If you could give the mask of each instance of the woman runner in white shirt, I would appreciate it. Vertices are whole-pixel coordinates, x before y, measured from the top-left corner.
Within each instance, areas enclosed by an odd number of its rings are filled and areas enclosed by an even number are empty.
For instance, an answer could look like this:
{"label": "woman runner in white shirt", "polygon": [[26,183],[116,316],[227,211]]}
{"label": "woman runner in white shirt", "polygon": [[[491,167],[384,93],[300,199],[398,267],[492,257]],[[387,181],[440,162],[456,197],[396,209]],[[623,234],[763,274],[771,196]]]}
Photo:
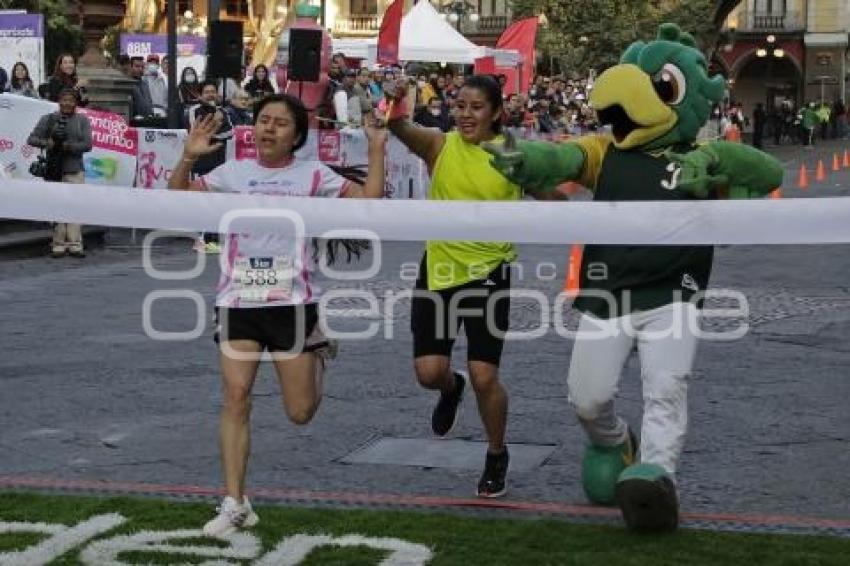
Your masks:
{"label": "woman runner in white shirt", "polygon": [[[254,526],[259,520],[243,493],[249,452],[251,392],[263,350],[270,351],[280,384],[284,408],[292,423],[305,424],[311,420],[321,400],[323,368],[333,349],[321,332],[317,309],[320,293],[311,280],[313,258],[308,241],[281,234],[238,234],[227,234],[222,255],[222,272],[216,296],[217,341],[220,345],[220,363],[224,388],[220,427],[221,458],[227,493],[216,517],[206,524],[203,531],[212,536],[225,536],[238,528]],[[213,115],[203,118],[190,132],[181,158],[169,181],[169,189],[199,190],[301,197],[383,198],[384,192],[384,148],[387,137],[386,130],[376,128],[373,121],[365,128],[369,144],[368,175],[362,187],[342,177],[320,162],[294,158],[294,153],[305,144],[308,132],[308,112],[296,97],[280,94],[265,98],[256,105],[254,131],[257,161],[228,161],[204,176],[190,182],[191,165],[201,156],[215,151],[220,145],[213,138],[218,126]]]}

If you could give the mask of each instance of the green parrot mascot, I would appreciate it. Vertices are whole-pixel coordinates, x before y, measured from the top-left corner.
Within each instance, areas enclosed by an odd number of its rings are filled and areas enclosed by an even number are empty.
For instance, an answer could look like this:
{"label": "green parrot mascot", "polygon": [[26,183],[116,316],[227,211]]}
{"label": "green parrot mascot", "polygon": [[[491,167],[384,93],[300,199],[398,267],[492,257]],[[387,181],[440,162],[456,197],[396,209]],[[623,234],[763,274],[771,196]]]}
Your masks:
{"label": "green parrot mascot", "polygon": [[[676,530],[680,516],[675,473],[687,428],[687,384],[696,350],[698,318],[713,261],[713,246],[675,246],[587,245],[582,258],[579,293],[573,305],[582,313],[568,374],[569,398],[588,439],[582,464],[582,483],[586,495],[593,503],[619,506],[628,529],[639,531]],[[744,144],[719,141],[696,145],[697,134],[726,92],[723,77],[708,77],[706,61],[692,36],[671,23],[660,25],[655,41],[633,43],[624,53],[619,64],[601,73],[589,98],[601,124],[611,126],[611,133],[587,135],[566,143],[508,141],[503,145],[487,145],[493,167],[531,193],[550,191],[565,181],[576,181],[593,191],[595,201],[656,201],[763,197],[782,184],[783,169],[775,158]],[[635,346],[640,358],[644,409],[639,441],[627,423],[615,413],[613,401],[622,368]],[[663,330],[682,327],[678,333]]]}

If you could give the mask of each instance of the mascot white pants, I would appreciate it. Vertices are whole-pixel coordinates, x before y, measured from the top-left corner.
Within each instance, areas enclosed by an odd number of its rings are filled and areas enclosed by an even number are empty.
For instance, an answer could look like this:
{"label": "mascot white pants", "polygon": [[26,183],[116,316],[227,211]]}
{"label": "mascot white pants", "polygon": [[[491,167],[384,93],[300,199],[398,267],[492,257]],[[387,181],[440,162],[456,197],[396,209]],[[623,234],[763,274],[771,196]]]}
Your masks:
{"label": "mascot white pants", "polygon": [[[695,357],[699,333],[699,311],[693,303],[675,302],[658,308],[609,319],[601,319],[586,314],[581,317],[573,349],[568,377],[569,397],[589,440],[582,469],[583,486],[588,497],[596,503],[611,504],[622,494],[634,499],[634,489],[642,490],[649,484],[662,494],[646,492],[647,505],[663,505],[658,511],[659,520],[669,523],[658,527],[673,528],[672,521],[678,522],[675,475],[687,428],[688,417],[687,388]],[[643,399],[643,414],[639,447],[626,422],[615,413],[614,400],[624,364],[635,346],[640,359]]]}

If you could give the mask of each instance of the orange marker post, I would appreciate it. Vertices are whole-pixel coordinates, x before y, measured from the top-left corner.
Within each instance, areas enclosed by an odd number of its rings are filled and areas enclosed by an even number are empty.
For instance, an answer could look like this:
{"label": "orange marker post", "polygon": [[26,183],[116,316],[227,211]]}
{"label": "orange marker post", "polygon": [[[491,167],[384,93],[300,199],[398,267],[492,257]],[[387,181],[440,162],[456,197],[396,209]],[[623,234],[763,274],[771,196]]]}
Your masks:
{"label": "orange marker post", "polygon": [[850,168],[850,151],[849,151],[845,149],[843,157],[843,167],[846,168]]}
{"label": "orange marker post", "polygon": [[826,180],[826,175],[823,160],[819,160],[818,163],[816,173],[816,178],[815,176],[816,181],[821,182]]}
{"label": "orange marker post", "polygon": [[769,194],[770,199],[781,199],[782,197],[781,188],[777,188]]}
{"label": "orange marker post", "polygon": [[833,159],[832,170],[834,172],[836,172],[840,171],[841,167],[839,157],[837,153],[834,153]]}
{"label": "orange marker post", "polygon": [[809,185],[808,178],[808,174],[807,169],[805,164],[801,164],[799,176],[798,187],[802,190],[807,190]]}
{"label": "orange marker post", "polygon": [[567,267],[567,275],[565,283],[564,290],[569,296],[574,297],[578,295],[580,288],[580,274],[583,251],[583,247],[578,244],[573,244],[570,249],[569,260]]}

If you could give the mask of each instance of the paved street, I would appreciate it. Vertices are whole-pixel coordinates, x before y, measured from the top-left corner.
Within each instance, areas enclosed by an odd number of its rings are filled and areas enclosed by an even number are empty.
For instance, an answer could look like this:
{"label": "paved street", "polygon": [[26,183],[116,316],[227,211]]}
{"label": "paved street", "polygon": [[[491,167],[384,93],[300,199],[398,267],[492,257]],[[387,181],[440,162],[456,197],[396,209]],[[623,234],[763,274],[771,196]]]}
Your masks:
{"label": "paved street", "polygon": [[[189,281],[155,281],[144,273],[138,247],[126,246],[126,234],[117,233],[85,260],[33,258],[0,260],[0,294],[5,318],[0,330],[0,475],[215,486],[221,484],[216,436],[220,391],[210,315],[218,266],[211,260],[199,278]],[[799,246],[726,247],[717,250],[712,287],[740,290],[748,297],[750,331],[738,341],[701,343],[690,394],[691,426],[679,477],[684,511],[772,513],[850,519],[850,377],[850,246]],[[463,450],[453,466],[352,463],[346,457],[380,439],[430,439],[429,416],[435,396],[416,387],[412,371],[408,303],[401,301],[388,323],[374,318],[332,318],[340,329],[364,328],[370,323],[380,324],[381,334],[366,341],[346,341],[327,378],[325,399],[314,422],[299,429],[285,419],[270,366],[264,365],[256,388],[250,486],[465,497],[473,495],[483,457],[473,454],[473,467],[465,467]],[[572,344],[551,330],[541,339],[507,344],[502,371],[510,396],[509,440],[547,454],[537,463],[510,474],[511,499],[583,503],[578,477],[583,438],[566,401],[566,373]],[[203,336],[190,342],[154,341],[143,333],[142,303],[152,290],[196,290],[206,301]],[[526,276],[513,286],[541,290],[552,300],[562,286],[567,246],[523,246],[520,253]],[[402,277],[402,263],[418,261],[422,245],[387,243],[379,276],[356,284],[379,295],[411,287]],[[840,196],[850,189],[850,173],[838,173],[803,194],[795,188],[801,151],[783,148],[777,153],[788,166],[785,196]],[[151,321],[158,330],[187,331],[196,325],[195,307],[189,300],[164,300],[153,307]],[[156,267],[163,270],[190,269],[196,258],[187,241],[164,243],[154,253]],[[641,409],[638,364],[631,359],[622,378],[619,407],[636,424]],[[471,395],[452,438],[480,442],[483,433]],[[539,323],[539,308],[518,301],[512,311],[513,329],[531,329]],[[558,265],[556,280],[536,278],[535,267],[544,262]],[[742,320],[705,322],[718,330]],[[364,308],[366,303],[345,301],[336,308]],[[394,339],[384,340],[382,332],[391,325]],[[343,282],[327,282],[326,288],[344,288]],[[455,360],[466,359],[459,348]]]}

